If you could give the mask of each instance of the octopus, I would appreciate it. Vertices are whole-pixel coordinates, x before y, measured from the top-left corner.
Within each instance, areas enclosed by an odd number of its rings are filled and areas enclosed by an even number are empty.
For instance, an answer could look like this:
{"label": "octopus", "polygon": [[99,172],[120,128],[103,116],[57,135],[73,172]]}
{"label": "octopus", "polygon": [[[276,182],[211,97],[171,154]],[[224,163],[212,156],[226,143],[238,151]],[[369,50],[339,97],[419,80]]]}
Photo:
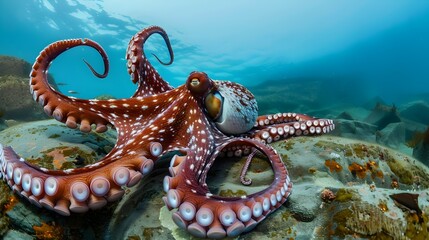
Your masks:
{"label": "octopus", "polygon": [[[94,75],[101,78],[107,77],[109,69],[109,61],[106,52],[98,43],[88,39],[73,39],[54,42],[42,50],[32,66],[29,83],[32,96],[43,108],[45,113],[73,129],[77,128],[83,132],[103,132],[110,128],[116,129],[117,139],[112,150],[96,163],[79,168],[60,170],[42,168],[25,161],[9,146],[0,146],[0,174],[14,192],[38,207],[43,207],[65,216],[101,208],[109,202],[120,200],[127,188],[135,185],[153,170],[155,161],[169,155],[169,176],[164,176],[163,185],[165,205],[172,211],[172,219],[181,228],[198,237],[218,238],[235,236],[250,231],[285,202],[291,193],[292,185],[288,172],[280,156],[269,143],[297,136],[312,136],[327,133],[335,128],[331,119],[320,119],[297,113],[281,113],[259,116],[256,100],[251,92],[241,85],[233,82],[213,80],[205,73],[196,71],[190,73],[184,85],[174,88],[159,75],[144,53],[144,44],[151,35],[158,34],[162,37],[169,51],[170,61],[164,62],[154,55],[161,64],[168,65],[173,62],[174,57],[168,34],[159,26],[151,26],[140,31],[131,38],[126,53],[127,67],[131,80],[139,86],[131,98],[106,100],[82,99],[64,95],[50,86],[47,80],[47,73],[50,65],[56,57],[70,49],[79,46],[86,46],[97,50],[103,60],[104,72],[99,74],[86,60],[85,62]],[[271,165],[274,176],[272,183],[263,190],[238,197],[222,197],[211,192],[206,181],[208,172],[218,157],[247,157],[240,178],[243,185],[251,185],[251,179],[246,178],[246,172],[255,154],[263,155]]]}

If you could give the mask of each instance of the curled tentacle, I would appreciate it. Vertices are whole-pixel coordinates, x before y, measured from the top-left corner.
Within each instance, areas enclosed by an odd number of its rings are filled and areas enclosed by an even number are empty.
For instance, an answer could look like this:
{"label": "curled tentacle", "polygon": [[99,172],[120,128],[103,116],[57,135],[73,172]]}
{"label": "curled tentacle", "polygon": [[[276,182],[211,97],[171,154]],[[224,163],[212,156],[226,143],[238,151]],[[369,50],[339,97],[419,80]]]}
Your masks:
{"label": "curled tentacle", "polygon": [[169,39],[165,31],[159,27],[155,26],[146,28],[136,34],[130,41],[126,55],[128,72],[130,75],[131,79],[134,83],[138,82],[139,86],[133,97],[146,96],[161,93],[173,89],[158,73],[147,59],[144,53],[144,44],[150,36],[156,33],[162,36],[165,42],[169,52],[170,58],[170,62],[163,62],[154,54],[155,58],[163,65],[169,65],[174,61],[174,56]]}
{"label": "curled tentacle", "polygon": [[[36,59],[30,74],[30,90],[33,95],[34,100],[38,102],[43,106],[45,113],[54,117],[57,121],[66,122],[69,127],[74,128],[81,124],[80,129],[85,132],[91,131],[91,124],[95,124],[97,131],[101,132],[107,129],[106,125],[110,122],[106,117],[98,115],[91,110],[91,105],[93,105],[93,101],[79,99],[68,97],[54,90],[49,84],[47,80],[47,72],[50,64],[57,56],[71,48],[78,46],[88,46],[97,50],[103,58],[105,70],[103,74],[100,74],[95,71],[89,63],[85,62],[96,76],[100,77],[104,77],[107,75],[109,67],[107,55],[100,45],[90,40],[73,39],[69,40],[62,40],[51,44],[44,49]],[[78,102],[83,104],[77,104]]]}
{"label": "curled tentacle", "polygon": [[114,158],[111,154],[95,164],[78,169],[62,170],[49,170],[37,167],[26,162],[21,158],[9,147],[4,147],[0,145],[0,173],[14,191],[18,194],[26,198],[34,205],[52,210],[62,215],[68,216],[72,212],[84,212],[90,209],[97,209],[104,206],[107,202],[119,199],[124,193],[123,186],[129,187],[135,185],[146,174],[152,170],[153,165],[153,161],[149,158],[142,156],[122,156],[120,161],[110,161]]}
{"label": "curled tentacle", "polygon": [[[166,177],[164,188],[168,195],[163,198],[168,208],[178,208],[177,212],[173,214],[173,220],[178,226],[187,230],[194,236],[214,238],[229,236],[229,237],[236,236],[252,229],[270,213],[279,207],[285,202],[290,194],[292,186],[286,169],[278,154],[270,147],[254,140],[239,138],[234,138],[218,147],[199,177],[192,173],[189,166],[194,161],[192,155],[188,155],[186,159],[179,164],[175,170],[181,174],[174,177]],[[267,156],[272,166],[274,173],[274,181],[266,189],[256,193],[239,197],[227,198],[214,195],[210,192],[205,181],[208,170],[222,149],[231,145],[254,147]]]}
{"label": "curled tentacle", "polygon": [[99,78],[103,78],[107,77],[108,73],[109,66],[109,62],[107,57],[104,52],[99,54],[102,54],[104,63],[105,69],[103,74],[98,73],[90,64],[90,63],[85,60],[83,60],[84,62],[88,67],[93,74]]}
{"label": "curled tentacle", "polygon": [[247,186],[252,184],[252,180],[245,177],[251,162],[251,161],[256,153],[258,151],[254,150],[253,150],[251,154],[247,157],[246,162],[241,171],[240,176],[240,180],[242,184]]}

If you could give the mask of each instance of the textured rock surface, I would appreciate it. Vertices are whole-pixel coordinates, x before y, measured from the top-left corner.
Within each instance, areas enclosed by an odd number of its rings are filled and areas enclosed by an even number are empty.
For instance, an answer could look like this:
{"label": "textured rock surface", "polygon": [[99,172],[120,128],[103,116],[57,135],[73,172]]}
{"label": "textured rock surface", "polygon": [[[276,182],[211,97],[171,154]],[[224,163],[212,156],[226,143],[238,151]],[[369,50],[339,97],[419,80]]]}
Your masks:
{"label": "textured rock surface", "polygon": [[[7,119],[24,120],[28,121],[33,120],[46,119],[46,115],[44,113],[42,108],[34,101],[30,92],[28,83],[29,79],[29,74],[31,70],[31,66],[30,63],[18,58],[7,56],[0,56],[0,123]],[[48,74],[48,80],[51,86],[55,89],[58,89],[52,77]],[[0,125],[0,130],[3,128]]]}
{"label": "textured rock surface", "polygon": [[410,119],[411,120],[425,125],[429,125],[429,105],[427,102],[423,101],[417,101],[415,102],[411,102],[402,106],[401,105],[400,115],[401,117]]}
{"label": "textured rock surface", "polygon": [[24,78],[28,77],[31,70],[31,64],[21,59],[15,57],[0,55],[0,76],[5,76],[10,75]]}
{"label": "textured rock surface", "polygon": [[[314,138],[301,137],[273,144],[284,160],[294,185],[291,197],[287,202],[249,233],[237,237],[237,239],[339,239],[355,237],[364,239],[390,237],[394,239],[428,239],[428,228],[427,230],[429,206],[427,191],[429,184],[429,169],[413,158],[380,146],[338,137],[326,136]],[[187,232],[178,228],[171,220],[171,213],[163,206],[162,178],[167,174],[168,163],[168,158],[156,163],[154,171],[133,188],[127,189],[126,194],[119,202],[110,204],[103,209],[82,214],[73,214],[69,217],[63,217],[44,209],[39,209],[16,196],[20,202],[2,210],[2,215],[14,230],[34,236],[54,228],[61,238],[74,237],[85,239],[187,239],[191,238]],[[54,142],[69,146],[75,144],[83,151],[94,151],[114,142],[114,135],[107,135],[103,141],[93,141],[101,136],[95,133],[85,134],[66,128],[52,120],[23,124],[0,132],[0,143],[7,145],[13,145],[16,151],[26,157],[40,151],[44,151],[45,146],[39,146],[34,142],[42,142],[48,146],[54,146]],[[272,181],[272,169],[263,157],[254,158],[247,176],[253,180],[252,186],[242,186],[237,175],[246,159],[218,159],[210,172],[208,179],[209,186],[213,193],[225,196],[241,195],[256,192]],[[418,194],[418,205],[423,212],[420,216],[414,212],[398,207],[389,196],[396,193],[409,193]],[[22,219],[22,215],[13,213],[27,212],[28,216],[33,215],[36,228],[31,229]],[[331,191],[336,197],[333,201],[323,201],[320,194],[327,190]],[[2,181],[2,197],[11,193]],[[5,199],[7,207],[10,200]],[[55,133],[61,135],[52,138]]]}

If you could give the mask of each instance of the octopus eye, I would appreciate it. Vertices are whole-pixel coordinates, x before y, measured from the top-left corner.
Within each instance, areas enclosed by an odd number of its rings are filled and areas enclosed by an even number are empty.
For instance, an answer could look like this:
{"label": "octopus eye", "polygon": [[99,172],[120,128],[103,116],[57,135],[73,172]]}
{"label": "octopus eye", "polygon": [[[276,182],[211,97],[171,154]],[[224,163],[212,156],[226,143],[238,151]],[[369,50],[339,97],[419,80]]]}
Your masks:
{"label": "octopus eye", "polygon": [[200,84],[200,80],[197,78],[192,78],[190,82],[191,86],[196,87]]}
{"label": "octopus eye", "polygon": [[212,87],[212,82],[205,73],[201,72],[192,72],[188,78],[186,85],[189,90],[195,95],[202,96],[206,94]]}
{"label": "octopus eye", "polygon": [[223,98],[218,91],[215,91],[208,94],[205,99],[205,105],[207,112],[209,116],[210,117],[215,120],[219,118],[222,112],[222,108],[224,99]]}

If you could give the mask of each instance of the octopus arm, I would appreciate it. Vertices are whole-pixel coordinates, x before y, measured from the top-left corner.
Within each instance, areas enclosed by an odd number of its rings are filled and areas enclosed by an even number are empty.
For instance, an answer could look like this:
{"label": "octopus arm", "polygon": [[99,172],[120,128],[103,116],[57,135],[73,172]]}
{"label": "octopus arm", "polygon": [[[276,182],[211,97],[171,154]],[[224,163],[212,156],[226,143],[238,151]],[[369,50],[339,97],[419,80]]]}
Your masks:
{"label": "octopus arm", "polygon": [[126,55],[128,72],[130,75],[131,79],[134,83],[138,82],[138,88],[133,96],[134,97],[141,97],[161,93],[173,89],[159,74],[148,60],[144,52],[144,44],[149,37],[154,34],[158,34],[162,36],[168,49],[170,57],[170,61],[166,63],[162,62],[156,55],[154,55],[159,62],[164,65],[168,65],[173,62],[174,56],[169,39],[165,31],[161,28],[157,26],[152,26],[142,30],[132,37],[129,44]]}
{"label": "octopus arm", "polygon": [[[153,161],[141,155],[129,155],[121,156],[119,151],[110,154],[96,164],[90,165],[83,168],[66,170],[49,170],[37,167],[26,162],[21,158],[9,147],[4,147],[0,145],[0,176],[2,176],[16,193],[28,199],[34,205],[52,210],[62,215],[68,216],[72,212],[84,212],[90,209],[97,209],[103,207],[107,202],[116,200],[122,197],[124,193],[123,186],[129,187],[138,183],[144,174],[150,172],[153,166]],[[115,161],[120,158],[121,161]]]}
{"label": "octopus arm", "polygon": [[310,118],[306,116],[306,118],[301,118],[296,121],[287,122],[283,123],[275,123],[264,125],[256,127],[253,130],[246,134],[244,136],[261,141],[265,143],[269,143],[279,141],[279,140],[297,136],[308,136],[319,135],[324,134],[330,132],[335,129],[335,125],[333,121],[329,119],[324,119]]}
{"label": "octopus arm", "polygon": [[52,88],[47,81],[47,74],[50,64],[57,56],[71,48],[78,46],[88,46],[97,50],[103,58],[105,70],[103,74],[96,73],[94,69],[86,62],[90,69],[96,76],[101,77],[107,76],[109,65],[107,56],[104,50],[96,43],[90,40],[74,39],[69,40],[62,40],[51,44],[41,51],[34,64],[30,76],[30,90],[35,101],[39,102],[43,107],[46,114],[52,116],[57,120],[66,123],[68,127],[75,128],[80,124],[80,129],[85,132],[91,131],[91,124],[96,124],[96,131],[101,132],[106,131],[109,120],[105,117],[92,111],[93,101],[73,98],[63,95]]}
{"label": "octopus arm", "polygon": [[[270,147],[254,140],[242,138],[237,138],[226,142],[216,150],[209,160],[201,174],[195,173],[191,163],[196,161],[192,152],[190,155],[180,157],[183,161],[178,161],[176,156],[174,162],[180,162],[170,171],[174,176],[164,178],[164,189],[167,193],[164,201],[169,209],[179,209],[173,213],[173,221],[180,227],[186,229],[194,236],[213,238],[232,237],[251,230],[269,214],[281,206],[287,199],[291,192],[292,184],[289,178],[287,170],[278,154]],[[233,146],[242,146],[253,147],[264,153],[268,158],[272,166],[274,173],[274,181],[265,189],[256,193],[239,197],[228,198],[214,195],[209,190],[205,181],[208,170],[215,160],[221,149]]]}

